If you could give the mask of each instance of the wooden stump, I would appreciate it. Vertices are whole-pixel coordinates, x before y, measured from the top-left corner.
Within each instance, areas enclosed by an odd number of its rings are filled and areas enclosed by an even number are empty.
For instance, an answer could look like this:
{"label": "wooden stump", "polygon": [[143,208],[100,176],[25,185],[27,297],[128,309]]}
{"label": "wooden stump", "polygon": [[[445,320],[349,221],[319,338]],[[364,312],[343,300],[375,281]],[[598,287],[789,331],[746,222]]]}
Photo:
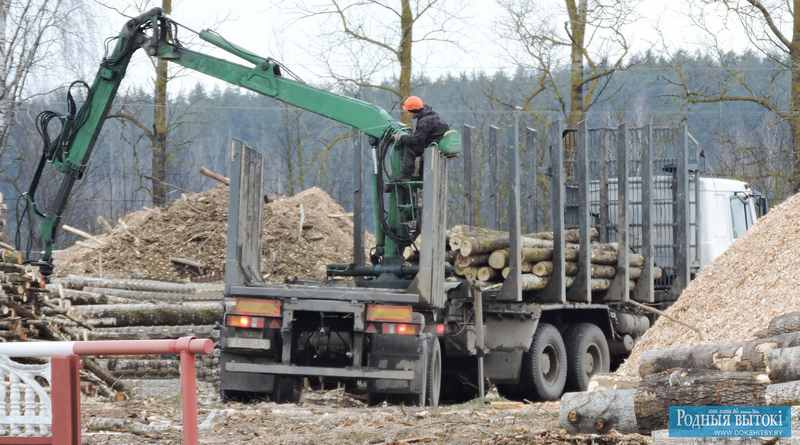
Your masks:
{"label": "wooden stump", "polygon": [[581,433],[598,434],[604,434],[613,429],[620,433],[626,434],[638,432],[637,421],[634,406],[634,400],[637,390],[633,389],[614,390],[566,393],[562,396],[559,415],[559,423],[571,434]]}

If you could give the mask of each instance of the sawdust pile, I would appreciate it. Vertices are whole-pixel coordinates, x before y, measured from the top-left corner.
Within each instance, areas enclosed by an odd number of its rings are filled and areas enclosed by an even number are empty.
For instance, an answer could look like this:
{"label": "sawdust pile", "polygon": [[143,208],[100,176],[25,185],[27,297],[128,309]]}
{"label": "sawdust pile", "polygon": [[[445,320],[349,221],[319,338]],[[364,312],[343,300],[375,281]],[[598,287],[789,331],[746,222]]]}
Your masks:
{"label": "sawdust pile", "polygon": [[[209,191],[184,195],[164,208],[137,211],[128,215],[114,229],[112,233],[96,237],[102,244],[93,249],[76,245],[55,255],[57,267],[55,277],[75,274],[117,279],[131,276],[213,282],[224,281],[228,201],[228,187],[220,184]],[[287,278],[323,280],[328,263],[352,262],[353,226],[350,215],[320,188],[314,187],[289,198],[282,198],[265,205],[263,215],[264,229],[262,237],[263,249],[262,274],[268,282],[281,283]],[[201,268],[176,263],[170,258],[180,258],[203,264]],[[371,235],[367,234],[366,246],[372,245]]]}
{"label": "sawdust pile", "polygon": [[661,316],[651,329],[645,333],[626,362],[618,369],[618,373],[638,375],[638,366],[643,353],[650,350],[749,340],[756,331],[767,328],[769,321],[777,315],[800,310],[800,193],[773,209],[727,249],[725,253],[710,264],[689,284],[675,304],[667,309],[666,313],[703,331],[708,338],[702,342],[697,333]]}

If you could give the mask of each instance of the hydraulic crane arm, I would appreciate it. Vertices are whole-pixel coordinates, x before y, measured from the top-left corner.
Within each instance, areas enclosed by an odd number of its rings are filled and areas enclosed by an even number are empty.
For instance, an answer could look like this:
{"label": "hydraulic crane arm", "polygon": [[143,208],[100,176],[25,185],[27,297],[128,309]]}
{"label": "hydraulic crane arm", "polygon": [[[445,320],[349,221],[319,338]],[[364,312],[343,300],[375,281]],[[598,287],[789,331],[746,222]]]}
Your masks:
{"label": "hydraulic crane arm", "polygon": [[[118,36],[114,51],[104,59],[81,109],[62,118],[62,129],[58,139],[49,145],[46,127],[43,134],[46,146],[26,195],[28,210],[43,220],[42,231],[44,250],[42,259],[37,264],[46,280],[53,271],[52,255],[55,236],[64,210],[76,181],[82,177],[100,132],[134,52],[142,47],[149,56],[157,57],[276,99],[356,128],[369,135],[370,145],[389,144],[390,135],[404,130],[404,126],[396,121],[380,107],[366,102],[333,93],[282,76],[280,64],[269,58],[260,57],[227,41],[212,31],[200,32],[201,38],[254,65],[249,67],[206,55],[184,48],[177,39],[177,24],[168,18],[162,9],[156,8],[127,22]],[[47,212],[40,211],[36,202],[36,191],[44,166],[51,161],[57,170],[65,175]]]}

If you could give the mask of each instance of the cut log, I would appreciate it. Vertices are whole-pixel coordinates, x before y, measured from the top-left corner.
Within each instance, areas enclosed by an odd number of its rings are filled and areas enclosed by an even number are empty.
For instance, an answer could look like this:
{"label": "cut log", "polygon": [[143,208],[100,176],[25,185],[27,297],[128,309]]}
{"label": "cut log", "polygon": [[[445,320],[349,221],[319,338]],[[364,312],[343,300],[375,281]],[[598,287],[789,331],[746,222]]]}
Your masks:
{"label": "cut log", "polygon": [[767,365],[766,367],[771,383],[779,383],[800,380],[800,368],[797,363],[800,363],[800,346],[795,347],[779,348],[772,349],[767,356]]}
{"label": "cut log", "polygon": [[767,335],[771,336],[800,331],[800,312],[792,312],[774,317],[769,323],[767,330]]}
{"label": "cut log", "polygon": [[118,328],[96,328],[90,331],[81,328],[69,327],[62,328],[66,331],[80,338],[86,333],[86,340],[133,340],[156,339],[174,339],[186,336],[193,336],[197,338],[209,338],[217,340],[220,334],[219,329],[216,329],[216,325],[179,325],[175,326],[134,326]]}
{"label": "cut log", "polygon": [[485,254],[475,255],[464,257],[459,252],[456,261],[456,266],[463,268],[473,266],[480,266],[487,265],[489,261],[491,254]]}
{"label": "cut log", "polygon": [[86,232],[62,223],[62,228],[67,231],[68,231],[95,242],[100,245],[105,245],[105,242],[90,234]]}
{"label": "cut log", "polygon": [[67,288],[82,290],[86,287],[123,289],[130,290],[157,292],[182,293],[199,293],[212,290],[222,290],[223,285],[194,283],[189,284],[173,283],[149,280],[115,280],[80,276],[70,275],[66,278],[51,279],[51,282],[64,284]]}
{"label": "cut log", "polygon": [[[523,248],[521,252],[521,262],[536,262],[548,260],[552,257],[553,248]],[[496,269],[501,269],[509,265],[510,259],[508,250],[503,249],[492,252],[488,261],[488,265]]]}
{"label": "cut log", "polygon": [[113,232],[113,229],[106,219],[101,216],[98,216],[97,219],[98,223],[102,226],[107,233],[110,234]]}
{"label": "cut log", "polygon": [[728,372],[704,370],[693,370],[675,369],[645,376],[636,391],[634,402],[637,422],[640,434],[649,434],[652,430],[668,428],[669,406],[730,406],[734,405],[745,406],[761,406],[766,405],[765,395],[769,380],[766,374],[758,372]]}
{"label": "cut log", "polygon": [[[590,254],[591,262],[597,264],[616,265],[618,260],[618,256],[617,252],[608,251],[596,249],[591,249]],[[642,255],[634,253],[629,253],[629,265],[635,267],[641,267],[644,261]]]}
{"label": "cut log", "polygon": [[707,370],[732,371],[744,371],[765,372],[768,354],[774,349],[800,346],[800,333],[789,333],[757,340],[696,346],[692,347],[676,348],[648,351],[644,353],[640,362],[639,373],[643,377],[649,374],[659,373],[674,368],[687,368]]}
{"label": "cut log", "polygon": [[[489,235],[469,237],[462,237],[460,251],[463,257],[492,252],[496,250],[508,249],[509,245],[509,237],[506,233],[504,236],[495,236]],[[532,238],[522,237],[521,240],[522,247],[535,248],[553,248],[552,241],[543,240]]]}
{"label": "cut log", "polygon": [[765,397],[767,405],[774,406],[796,406],[800,405],[800,381],[792,381],[788,382],[767,385]]}
{"label": "cut log", "polygon": [[547,283],[547,279],[531,274],[521,274],[521,287],[523,291],[539,290],[544,288]]}
{"label": "cut log", "polygon": [[477,275],[477,279],[481,281],[487,282],[492,281],[497,281],[495,280],[501,276],[500,271],[491,267],[487,266],[483,266],[478,269]]}
{"label": "cut log", "polygon": [[617,272],[616,267],[608,265],[595,264],[591,264],[590,266],[592,278],[614,278]]}
{"label": "cut log", "polygon": [[[523,262],[520,267],[521,274],[522,273],[530,273],[532,268],[533,264],[528,262]],[[505,267],[502,272],[502,275],[504,279],[509,275],[510,271],[510,267]]]}
{"label": "cut log", "polygon": [[206,176],[216,180],[226,185],[230,186],[230,179],[220,174],[210,170],[204,167],[200,167],[200,173]]}
{"label": "cut log", "polygon": [[201,262],[179,257],[170,257],[169,260],[174,263],[189,266],[195,268],[201,272],[205,269],[205,265]]}
{"label": "cut log", "polygon": [[222,319],[222,305],[218,302],[205,302],[201,303],[167,304],[133,304],[72,306],[71,315],[87,320],[108,319],[116,320],[114,326],[120,327],[127,326],[144,326],[194,324],[199,325],[212,324]]}
{"label": "cut log", "polygon": [[623,434],[639,433],[634,405],[634,398],[637,390],[633,389],[580,392],[565,393],[561,399],[559,417],[559,422],[570,434],[606,434],[612,429]]}
{"label": "cut log", "polygon": [[216,291],[206,291],[194,293],[156,292],[139,291],[131,290],[104,288],[87,287],[83,290],[95,294],[99,294],[107,298],[116,297],[145,302],[180,302],[219,301],[222,297],[222,290]]}

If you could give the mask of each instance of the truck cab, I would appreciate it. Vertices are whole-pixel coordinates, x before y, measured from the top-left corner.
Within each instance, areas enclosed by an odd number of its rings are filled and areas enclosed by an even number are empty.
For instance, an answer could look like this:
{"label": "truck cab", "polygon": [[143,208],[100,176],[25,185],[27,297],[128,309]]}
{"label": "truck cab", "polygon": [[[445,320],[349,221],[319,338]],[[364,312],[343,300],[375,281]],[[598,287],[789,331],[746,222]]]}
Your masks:
{"label": "truck cab", "polygon": [[696,244],[699,248],[698,258],[700,270],[713,261],[725,251],[732,243],[755,223],[760,215],[761,206],[756,206],[757,202],[763,198],[752,190],[749,184],[737,180],[701,177],[698,182],[699,188],[697,218],[699,240]]}

